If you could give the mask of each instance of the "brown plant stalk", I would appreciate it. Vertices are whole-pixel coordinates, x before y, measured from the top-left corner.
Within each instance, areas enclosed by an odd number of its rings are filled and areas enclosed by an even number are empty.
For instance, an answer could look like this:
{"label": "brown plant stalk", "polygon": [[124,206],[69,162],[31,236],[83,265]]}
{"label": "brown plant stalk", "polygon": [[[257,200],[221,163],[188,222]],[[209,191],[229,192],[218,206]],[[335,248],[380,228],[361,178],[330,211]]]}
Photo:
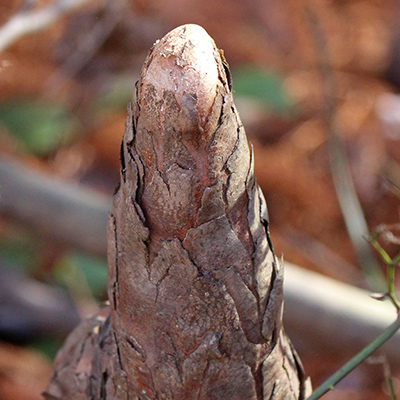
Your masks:
{"label": "brown plant stalk", "polygon": [[303,399],[305,394],[303,373],[300,362],[282,328],[282,268],[275,258],[269,237],[266,206],[253,174],[253,158],[232,97],[230,72],[223,55],[202,27],[186,25],[173,30],[153,46],[143,66],[133,107],[129,106],[126,127],[121,149],[121,179],[108,224],[108,292],[110,304],[75,330],[57,357],[53,376],[45,394],[46,398],[145,399]]}

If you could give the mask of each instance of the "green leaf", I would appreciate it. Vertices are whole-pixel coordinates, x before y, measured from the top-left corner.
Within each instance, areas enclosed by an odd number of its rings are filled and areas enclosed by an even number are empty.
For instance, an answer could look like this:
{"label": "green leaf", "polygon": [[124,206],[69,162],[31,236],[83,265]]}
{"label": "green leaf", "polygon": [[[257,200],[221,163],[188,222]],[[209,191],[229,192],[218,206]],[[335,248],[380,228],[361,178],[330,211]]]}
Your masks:
{"label": "green leaf", "polygon": [[31,153],[36,155],[43,156],[49,154],[60,146],[68,142],[75,134],[79,125],[76,118],[71,117],[64,108],[60,104],[37,101],[17,101],[19,102],[6,103],[0,104],[0,127],[6,128],[12,135],[16,137],[26,150]]}
{"label": "green leaf", "polygon": [[29,347],[34,350],[44,355],[50,360],[54,360],[57,354],[63,343],[61,339],[47,337],[43,337],[36,340],[32,343],[31,343]]}
{"label": "green leaf", "polygon": [[91,290],[94,296],[98,298],[106,292],[107,284],[107,264],[103,259],[82,253],[75,252],[69,257],[78,265],[86,279]]}
{"label": "green leaf", "polygon": [[233,84],[233,89],[236,94],[240,96],[249,97],[260,102],[265,106],[280,114],[287,115],[293,113],[295,106],[285,89],[283,83],[283,79],[277,74],[265,69],[251,66],[243,66],[232,70]]}
{"label": "green leaf", "polygon": [[0,243],[0,259],[4,265],[8,265],[14,269],[18,269],[24,273],[29,274],[39,266],[41,261],[40,250],[40,243],[30,234],[22,230],[17,230],[12,228],[7,231],[7,237],[3,237]]}

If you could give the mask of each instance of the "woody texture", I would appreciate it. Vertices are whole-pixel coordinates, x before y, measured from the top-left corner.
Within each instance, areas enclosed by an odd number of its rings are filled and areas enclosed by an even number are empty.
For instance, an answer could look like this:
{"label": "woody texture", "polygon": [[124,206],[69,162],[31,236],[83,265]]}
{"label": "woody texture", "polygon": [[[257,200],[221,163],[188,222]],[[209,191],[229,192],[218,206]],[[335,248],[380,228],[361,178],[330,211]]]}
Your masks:
{"label": "woody texture", "polygon": [[86,320],[72,332],[56,358],[53,375],[43,396],[47,399],[303,399],[305,395],[303,374],[300,362],[282,327],[283,283],[282,267],[274,255],[268,231],[268,217],[265,202],[254,178],[252,153],[232,97],[230,72],[223,55],[203,28],[195,25],[184,25],[173,30],[153,46],[144,62],[133,103],[129,104],[125,132],[122,140],[120,185],[115,195],[108,225],[108,303],[96,315]]}

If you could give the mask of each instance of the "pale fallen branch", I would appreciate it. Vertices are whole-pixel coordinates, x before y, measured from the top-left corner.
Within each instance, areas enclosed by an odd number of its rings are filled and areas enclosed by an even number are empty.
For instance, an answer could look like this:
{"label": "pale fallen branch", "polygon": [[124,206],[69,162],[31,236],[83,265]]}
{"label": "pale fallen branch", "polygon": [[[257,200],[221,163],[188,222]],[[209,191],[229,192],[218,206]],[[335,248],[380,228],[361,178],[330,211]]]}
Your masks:
{"label": "pale fallen branch", "polygon": [[[328,278],[324,276],[289,263],[285,263],[285,279],[284,283],[285,295],[285,311],[284,316],[285,328],[294,340],[307,341],[306,347],[311,351],[326,350],[327,346],[332,354],[339,353],[356,353],[369,343],[396,320],[396,312],[392,304],[373,299],[368,291]],[[400,355],[398,351],[400,344],[400,332],[397,332],[392,339],[385,344],[382,350],[390,362],[400,366]],[[301,288],[298,287],[301,281]]]}
{"label": "pale fallen branch", "polygon": [[0,29],[0,53],[20,38],[25,35],[40,31],[48,27],[60,17],[69,12],[91,1],[92,0],[59,0],[43,8],[37,10],[23,9],[8,20]]}
{"label": "pale fallen branch", "polygon": [[[396,316],[391,305],[370,298],[369,292],[334,280],[285,262],[285,312],[284,317],[286,329],[293,339],[299,338],[311,352],[320,349],[328,343],[332,352],[355,350],[360,349],[393,322]],[[107,213],[110,209],[111,199],[86,188],[71,184],[58,182],[54,179],[35,173],[15,164],[0,159],[0,213],[22,222],[26,227],[38,230],[42,233],[74,246],[78,246],[89,252],[106,256],[106,229]],[[400,366],[400,334],[398,333],[383,347],[390,361]]]}
{"label": "pale fallen branch", "polygon": [[67,245],[80,248],[90,253],[105,256],[106,252],[106,235],[107,213],[111,208],[111,198],[78,185],[62,183],[53,178],[32,172],[16,164],[0,159],[0,212],[20,222],[25,226],[39,233],[43,236]]}

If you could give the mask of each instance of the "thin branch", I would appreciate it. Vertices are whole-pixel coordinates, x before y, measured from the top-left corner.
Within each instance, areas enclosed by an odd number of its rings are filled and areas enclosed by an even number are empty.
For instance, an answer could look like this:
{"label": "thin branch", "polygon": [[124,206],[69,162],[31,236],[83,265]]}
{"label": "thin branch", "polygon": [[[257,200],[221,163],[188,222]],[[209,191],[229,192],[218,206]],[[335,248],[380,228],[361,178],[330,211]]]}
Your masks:
{"label": "thin branch", "polygon": [[[395,316],[393,305],[388,301],[378,301],[372,298],[369,292],[304,269],[289,263],[285,263],[285,271],[284,294],[285,301],[284,324],[286,330],[296,345],[296,338],[302,341],[307,340],[307,348],[311,351],[323,351],[329,342],[330,351],[345,355],[350,351],[354,353],[366,346],[392,323]],[[399,332],[382,348],[392,365],[400,365],[400,354],[398,350],[400,343],[400,334]]]}
{"label": "thin branch", "polygon": [[375,351],[379,348],[386,342],[399,330],[400,326],[400,317],[399,315],[395,322],[390,326],[380,335],[371,343],[366,347],[328,379],[316,389],[313,393],[307,400],[315,400],[319,398],[330,390],[341,380],[351,372]]}
{"label": "thin branch", "polygon": [[96,19],[86,35],[82,35],[73,53],[69,54],[64,63],[47,81],[45,87],[47,91],[51,91],[52,95],[56,95],[58,91],[62,88],[65,83],[76,75],[87,65],[111,34],[124,15],[124,11],[125,1],[109,1],[105,9],[105,14],[100,20]]}
{"label": "thin branch", "polygon": [[48,6],[38,10],[23,9],[8,20],[0,29],[0,52],[2,52],[20,38],[25,35],[40,31],[48,27],[63,15],[93,0],[58,0]]}
{"label": "thin branch", "polygon": [[389,364],[386,357],[381,355],[382,356],[379,356],[369,357],[367,361],[370,364],[374,364],[381,365],[383,370],[383,374],[385,378],[385,381],[387,389],[389,393],[390,397],[391,400],[396,400],[396,392]]}
{"label": "thin branch", "polygon": [[0,158],[0,213],[13,218],[28,227],[53,240],[80,248],[88,252],[104,256],[106,252],[106,233],[107,213],[111,208],[111,198],[105,196],[77,185],[70,185],[60,182],[53,178],[34,173],[20,166]]}
{"label": "thin branch", "polygon": [[[397,263],[394,259],[392,259],[389,255],[382,247],[377,240],[378,233],[376,232],[370,237],[369,241],[373,247],[378,253],[383,261],[386,265],[387,273],[387,293],[383,294],[392,302],[398,312],[399,312],[400,308],[400,303],[396,296],[395,291],[395,271]],[[398,255],[396,258],[400,257]]]}
{"label": "thin branch", "polygon": [[371,250],[367,242],[364,238],[368,236],[369,232],[367,223],[353,183],[349,161],[346,152],[345,145],[342,140],[335,120],[336,112],[336,83],[332,68],[325,35],[314,11],[310,8],[306,8],[306,14],[310,26],[311,34],[315,47],[318,65],[322,79],[324,99],[324,106],[323,115],[328,135],[328,152],[331,171],[336,193],[346,226],[349,235],[359,261],[360,265],[363,269],[366,280],[372,290],[383,290],[385,287],[385,281]]}

